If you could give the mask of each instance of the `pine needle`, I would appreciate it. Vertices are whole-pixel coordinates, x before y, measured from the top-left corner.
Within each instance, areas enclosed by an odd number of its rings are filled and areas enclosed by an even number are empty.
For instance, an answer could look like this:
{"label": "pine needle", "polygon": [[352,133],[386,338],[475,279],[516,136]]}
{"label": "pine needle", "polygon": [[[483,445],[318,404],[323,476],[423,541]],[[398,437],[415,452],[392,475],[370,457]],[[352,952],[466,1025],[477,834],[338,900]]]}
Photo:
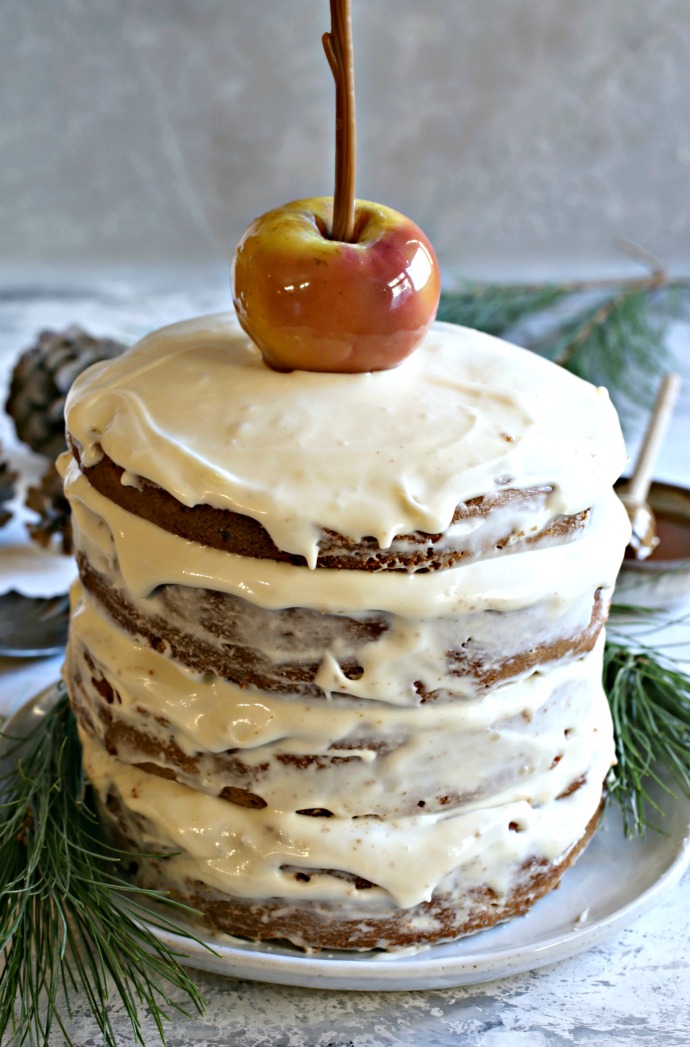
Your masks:
{"label": "pine needle", "polygon": [[556,338],[550,339],[549,354],[555,362],[588,381],[608,388],[619,412],[625,421],[630,417],[632,404],[650,406],[661,376],[669,369],[668,353],[664,342],[665,322],[661,315],[650,308],[648,291],[638,288],[629,288],[607,297],[563,325]]}
{"label": "pine needle", "polygon": [[665,339],[668,326],[688,302],[690,280],[669,278],[663,271],[655,271],[647,277],[629,280],[522,284],[491,284],[467,283],[459,291],[443,293],[437,319],[471,327],[518,342],[591,382],[606,387],[624,422],[628,422],[637,409],[651,407],[661,376],[670,368]]}
{"label": "pine needle", "polygon": [[459,292],[447,292],[442,295],[437,319],[480,330],[493,335],[501,335],[526,317],[547,310],[572,293],[564,285],[550,284],[494,284],[469,283]]}
{"label": "pine needle", "polygon": [[[603,680],[613,719],[617,761],[608,778],[609,796],[620,805],[626,836],[642,836],[647,828],[662,828],[657,817],[662,813],[650,790],[653,782],[672,798],[681,793],[690,798],[690,676],[669,653],[674,645],[656,650],[643,639],[674,623],[656,620],[623,641],[608,639],[605,647]],[[612,613],[628,618],[637,608],[613,606]]]}
{"label": "pine needle", "polygon": [[[174,1012],[191,1013],[172,998],[173,989],[185,993],[195,1011],[203,1013],[204,1002],[195,984],[179,962],[179,956],[160,941],[147,923],[193,938],[165,916],[152,917],[141,902],[149,899],[185,910],[161,891],[135,890],[121,872],[121,861],[132,857],[114,849],[102,837],[89,789],[85,789],[81,767],[81,746],[65,693],[24,740],[13,740],[10,751],[12,768],[0,777],[0,956],[5,961],[0,976],[0,1038],[10,1031],[14,1047],[48,1045],[51,1029],[58,1028],[67,1047],[76,1047],[66,1030],[75,997],[87,1002],[107,1047],[117,1047],[118,1042],[109,1014],[112,983],[129,1018],[135,1043],[144,1044],[139,1010],[147,1008],[165,1044],[165,1024]],[[66,1014],[60,1010],[61,997]]]}

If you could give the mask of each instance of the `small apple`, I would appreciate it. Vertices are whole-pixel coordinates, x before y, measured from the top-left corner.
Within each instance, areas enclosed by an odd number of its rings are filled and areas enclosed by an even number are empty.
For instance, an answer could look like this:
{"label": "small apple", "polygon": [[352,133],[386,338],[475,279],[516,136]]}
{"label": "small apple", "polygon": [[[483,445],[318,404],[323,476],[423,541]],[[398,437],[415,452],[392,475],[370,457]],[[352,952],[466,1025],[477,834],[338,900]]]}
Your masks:
{"label": "small apple", "polygon": [[234,302],[240,324],[261,351],[267,364],[279,371],[302,370],[353,373],[388,369],[397,365],[419,345],[436,315],[440,294],[440,273],[435,253],[428,239],[411,220],[391,208],[361,200],[356,201],[353,243],[329,239],[334,202],[330,196],[293,201],[256,219],[243,234],[235,253],[232,276]]}

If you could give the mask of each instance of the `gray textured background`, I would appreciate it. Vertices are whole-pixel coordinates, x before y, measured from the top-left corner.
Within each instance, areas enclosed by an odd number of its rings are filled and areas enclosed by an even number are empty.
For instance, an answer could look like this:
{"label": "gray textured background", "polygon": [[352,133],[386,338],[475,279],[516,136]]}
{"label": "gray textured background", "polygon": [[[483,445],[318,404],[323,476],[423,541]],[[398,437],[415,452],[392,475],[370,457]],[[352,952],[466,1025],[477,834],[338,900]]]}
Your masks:
{"label": "gray textured background", "polygon": [[[359,154],[358,195],[390,203],[416,218],[435,242],[447,275],[532,275],[546,271],[631,270],[616,241],[623,237],[642,245],[673,269],[687,269],[690,258],[690,3],[680,0],[354,0]],[[333,87],[319,38],[330,22],[325,0],[3,0],[0,48],[0,264],[122,262],[225,263],[241,230],[255,215],[292,197],[332,191]]]}

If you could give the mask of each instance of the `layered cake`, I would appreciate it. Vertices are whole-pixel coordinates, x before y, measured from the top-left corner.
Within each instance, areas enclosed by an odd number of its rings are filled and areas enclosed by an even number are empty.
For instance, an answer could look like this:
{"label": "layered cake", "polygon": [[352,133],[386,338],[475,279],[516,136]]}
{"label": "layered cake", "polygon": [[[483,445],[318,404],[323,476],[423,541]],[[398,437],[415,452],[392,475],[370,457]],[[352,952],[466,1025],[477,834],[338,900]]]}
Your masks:
{"label": "layered cake", "polygon": [[474,331],[435,323],[418,350],[392,370],[354,374],[272,371],[231,314],[180,323],[151,334],[121,358],[90,368],[73,386],[66,409],[70,451],[60,463],[72,509],[79,566],[65,674],[83,740],[84,765],[110,833],[134,852],[138,882],[167,890],[199,909],[214,928],[252,939],[285,939],[299,946],[353,949],[390,948],[449,940],[522,913],[559,881],[595,831],[614,750],[610,714],[601,682],[604,619],[629,531],[626,513],[611,490],[626,458],[619,425],[607,394],[526,351]]}

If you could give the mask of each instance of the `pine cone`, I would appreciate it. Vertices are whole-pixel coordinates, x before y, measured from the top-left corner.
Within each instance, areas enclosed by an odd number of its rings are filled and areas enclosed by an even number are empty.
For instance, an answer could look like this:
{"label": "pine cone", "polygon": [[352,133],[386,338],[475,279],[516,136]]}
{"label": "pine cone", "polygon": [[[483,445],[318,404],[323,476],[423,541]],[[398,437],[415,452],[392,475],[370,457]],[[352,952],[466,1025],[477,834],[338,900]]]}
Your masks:
{"label": "pine cone", "polygon": [[12,514],[4,508],[5,503],[9,501],[14,497],[15,491],[15,483],[17,479],[17,474],[2,457],[2,449],[0,446],[0,527],[4,526],[9,520]]}
{"label": "pine cone", "polygon": [[18,437],[36,452],[54,459],[66,448],[64,430],[64,407],[66,395],[75,378],[92,363],[120,355],[126,349],[123,344],[111,339],[93,337],[77,325],[72,325],[62,332],[44,330],[39,334],[36,344],[22,353],[13,371],[6,410],[13,419]]}
{"label": "pine cone", "polygon": [[71,516],[69,504],[64,494],[62,480],[56,469],[55,464],[51,462],[41,479],[39,486],[32,486],[28,489],[25,503],[28,508],[39,514],[39,522],[27,525],[30,537],[45,548],[55,547],[55,550],[70,555],[73,551]]}

